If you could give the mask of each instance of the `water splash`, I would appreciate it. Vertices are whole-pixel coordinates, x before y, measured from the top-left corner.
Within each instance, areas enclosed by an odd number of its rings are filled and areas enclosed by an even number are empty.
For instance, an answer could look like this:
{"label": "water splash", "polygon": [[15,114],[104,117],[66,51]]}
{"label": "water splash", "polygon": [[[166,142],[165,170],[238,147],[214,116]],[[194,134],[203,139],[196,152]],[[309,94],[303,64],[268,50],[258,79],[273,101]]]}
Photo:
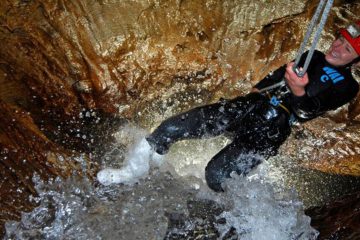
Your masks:
{"label": "water splash", "polygon": [[153,171],[150,177],[142,180],[141,184],[130,186],[125,185],[104,187],[94,185],[87,179],[72,178],[65,180],[57,179],[52,182],[44,183],[35,177],[35,180],[39,197],[33,200],[39,201],[39,206],[29,213],[24,213],[20,222],[6,222],[6,239],[162,239],[166,232],[167,226],[166,212],[180,212],[186,215],[186,202],[192,195],[191,189],[175,179],[170,174]]}
{"label": "water splash", "polygon": [[[224,141],[220,139],[199,140],[198,144],[189,149],[186,142],[174,146],[166,158],[166,162],[159,167],[147,158],[149,166],[132,166],[141,170],[121,184],[106,186],[75,176],[65,180],[59,178],[45,183],[34,176],[38,197],[31,197],[39,206],[29,213],[23,213],[21,221],[17,222],[13,221],[6,223],[6,239],[189,239],[198,237],[202,234],[210,239],[233,239],[237,238],[253,240],[266,239],[286,240],[291,239],[310,239],[317,234],[310,226],[310,219],[304,215],[301,203],[295,194],[284,189],[270,173],[275,170],[266,163],[262,164],[247,177],[235,176],[225,183],[226,192],[220,194],[212,192],[204,183],[203,177],[199,177],[198,172],[203,170],[209,158],[206,148],[215,151],[223,146]],[[131,156],[138,156],[147,151],[142,142],[144,131],[128,126],[118,132],[115,145],[118,151],[111,150],[111,158],[105,157],[103,166],[115,166],[125,170],[131,166]],[[184,163],[183,153],[191,150]],[[118,149],[121,144],[125,146],[122,152]]]}
{"label": "water splash", "polygon": [[221,213],[218,218],[226,218],[226,224],[217,225],[223,237],[231,228],[235,228],[241,239],[262,240],[276,240],[301,239],[305,240],[316,239],[318,234],[310,225],[310,217],[304,215],[303,203],[299,201],[295,191],[287,191],[281,190],[281,186],[277,185],[273,178],[269,178],[267,173],[271,171],[270,165],[265,162],[248,176],[244,178],[234,174],[225,184],[227,201],[232,201],[233,207],[228,210]]}
{"label": "water splash", "polygon": [[125,166],[119,169],[113,168],[106,168],[102,170],[97,174],[97,178],[100,183],[104,185],[117,184],[121,183],[132,184],[136,182],[141,178],[147,175],[149,171],[150,167],[150,161],[152,161],[155,165],[160,166],[163,161],[163,157],[152,150],[145,138],[143,138],[138,142],[136,143],[126,155],[125,162]]}

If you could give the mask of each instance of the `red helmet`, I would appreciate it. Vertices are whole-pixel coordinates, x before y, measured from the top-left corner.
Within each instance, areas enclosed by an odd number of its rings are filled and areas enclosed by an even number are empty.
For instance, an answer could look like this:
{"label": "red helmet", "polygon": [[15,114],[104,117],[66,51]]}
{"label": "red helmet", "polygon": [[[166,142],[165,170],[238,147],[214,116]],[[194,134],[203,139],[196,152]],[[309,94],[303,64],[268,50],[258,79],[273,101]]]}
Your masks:
{"label": "red helmet", "polygon": [[359,56],[360,54],[360,21],[358,21],[355,23],[350,24],[347,28],[343,28],[339,30],[341,35],[348,41],[357,53]]}

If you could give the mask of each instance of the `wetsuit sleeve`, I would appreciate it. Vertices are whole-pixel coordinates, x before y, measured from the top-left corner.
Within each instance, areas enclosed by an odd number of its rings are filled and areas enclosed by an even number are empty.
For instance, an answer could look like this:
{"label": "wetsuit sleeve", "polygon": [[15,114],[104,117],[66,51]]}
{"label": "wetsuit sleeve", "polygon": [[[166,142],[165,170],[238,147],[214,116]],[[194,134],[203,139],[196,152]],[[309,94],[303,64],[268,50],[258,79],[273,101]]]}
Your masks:
{"label": "wetsuit sleeve", "polygon": [[[310,87],[306,88],[306,93],[304,96],[298,97],[294,95],[291,96],[291,107],[293,111],[297,116],[300,120],[304,121],[309,120],[321,115],[327,111],[334,110],[343,105],[351,101],[357,94],[359,90],[359,84],[355,81],[344,81],[343,83],[335,85],[336,84],[331,83],[331,86],[327,86],[319,90],[316,95],[312,95]],[[352,84],[346,84],[350,82]]]}
{"label": "wetsuit sleeve", "polygon": [[283,79],[286,69],[286,65],[284,65],[282,66],[273,72],[271,72],[263,79],[257,83],[254,87],[260,90],[267,87],[274,85],[274,84],[279,82]]}

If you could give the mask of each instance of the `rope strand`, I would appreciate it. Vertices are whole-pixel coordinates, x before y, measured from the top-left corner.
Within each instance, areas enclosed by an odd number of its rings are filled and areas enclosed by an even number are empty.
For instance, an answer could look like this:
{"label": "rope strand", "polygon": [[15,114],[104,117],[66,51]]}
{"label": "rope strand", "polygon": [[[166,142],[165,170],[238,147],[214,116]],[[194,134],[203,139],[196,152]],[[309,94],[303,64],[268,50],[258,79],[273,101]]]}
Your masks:
{"label": "rope strand", "polygon": [[[322,31],[325,24],[333,3],[333,0],[327,0],[326,5],[325,5],[325,0],[321,0],[312,18],[306,33],[303,41],[301,44],[295,60],[295,63],[293,68],[298,77],[302,77],[305,75],[316,46],[318,42]],[[302,70],[298,69],[298,65],[307,45],[312,34],[316,23],[317,23],[320,16],[321,13],[321,18],[315,33],[314,38],[312,42],[311,47],[307,56]],[[260,92],[264,92],[275,88],[285,86],[286,84],[284,77],[281,81],[265,88],[261,89]]]}
{"label": "rope strand", "polygon": [[322,31],[326,22],[329,13],[333,3],[333,0],[328,0],[322,14],[320,22],[314,36],[309,52],[305,61],[305,63],[302,70],[301,71],[298,69],[298,65],[302,54],[303,54],[305,46],[308,42],[311,34],[313,30],[315,22],[317,21],[320,15],[320,13],[324,5],[325,0],[321,0],[320,4],[319,5],[308,29],[305,37],[302,43],[295,62],[294,66],[294,70],[299,77],[301,77],[305,75],[316,46],[319,40]]}

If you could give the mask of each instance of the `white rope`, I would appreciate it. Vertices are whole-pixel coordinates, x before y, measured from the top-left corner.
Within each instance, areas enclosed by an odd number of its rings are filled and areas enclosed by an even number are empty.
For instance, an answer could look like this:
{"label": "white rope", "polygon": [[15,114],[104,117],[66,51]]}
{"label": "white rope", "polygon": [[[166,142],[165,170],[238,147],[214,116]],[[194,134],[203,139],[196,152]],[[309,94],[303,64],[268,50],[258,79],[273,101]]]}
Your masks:
{"label": "white rope", "polygon": [[[316,46],[319,40],[320,36],[321,33],[325,24],[329,13],[333,3],[333,0],[328,0],[324,9],[325,0],[321,0],[320,4],[318,6],[309,26],[307,32],[298,52],[297,55],[294,66],[294,70],[299,77],[303,77],[306,72],[309,64],[314,52]],[[314,36],[309,52],[305,61],[305,63],[302,70],[298,70],[298,65],[301,57],[310,38],[310,36],[313,31],[315,24],[318,20],[321,13],[322,9],[323,11],[320,22]]]}
{"label": "white rope", "polygon": [[[305,75],[316,46],[319,40],[322,31],[333,3],[333,0],[321,0],[313,16],[306,33],[303,41],[300,46],[295,62],[293,69],[297,76],[302,77]],[[315,25],[318,21],[321,13],[321,19],[317,29],[314,36],[311,46],[303,67],[301,70],[297,67],[305,50],[305,48],[309,41],[310,37],[313,32]],[[265,88],[261,89],[260,92],[264,92],[275,88],[285,86],[285,78],[283,80],[275,84]],[[326,6],[325,1],[327,1]],[[325,5],[325,9],[324,6]]]}

